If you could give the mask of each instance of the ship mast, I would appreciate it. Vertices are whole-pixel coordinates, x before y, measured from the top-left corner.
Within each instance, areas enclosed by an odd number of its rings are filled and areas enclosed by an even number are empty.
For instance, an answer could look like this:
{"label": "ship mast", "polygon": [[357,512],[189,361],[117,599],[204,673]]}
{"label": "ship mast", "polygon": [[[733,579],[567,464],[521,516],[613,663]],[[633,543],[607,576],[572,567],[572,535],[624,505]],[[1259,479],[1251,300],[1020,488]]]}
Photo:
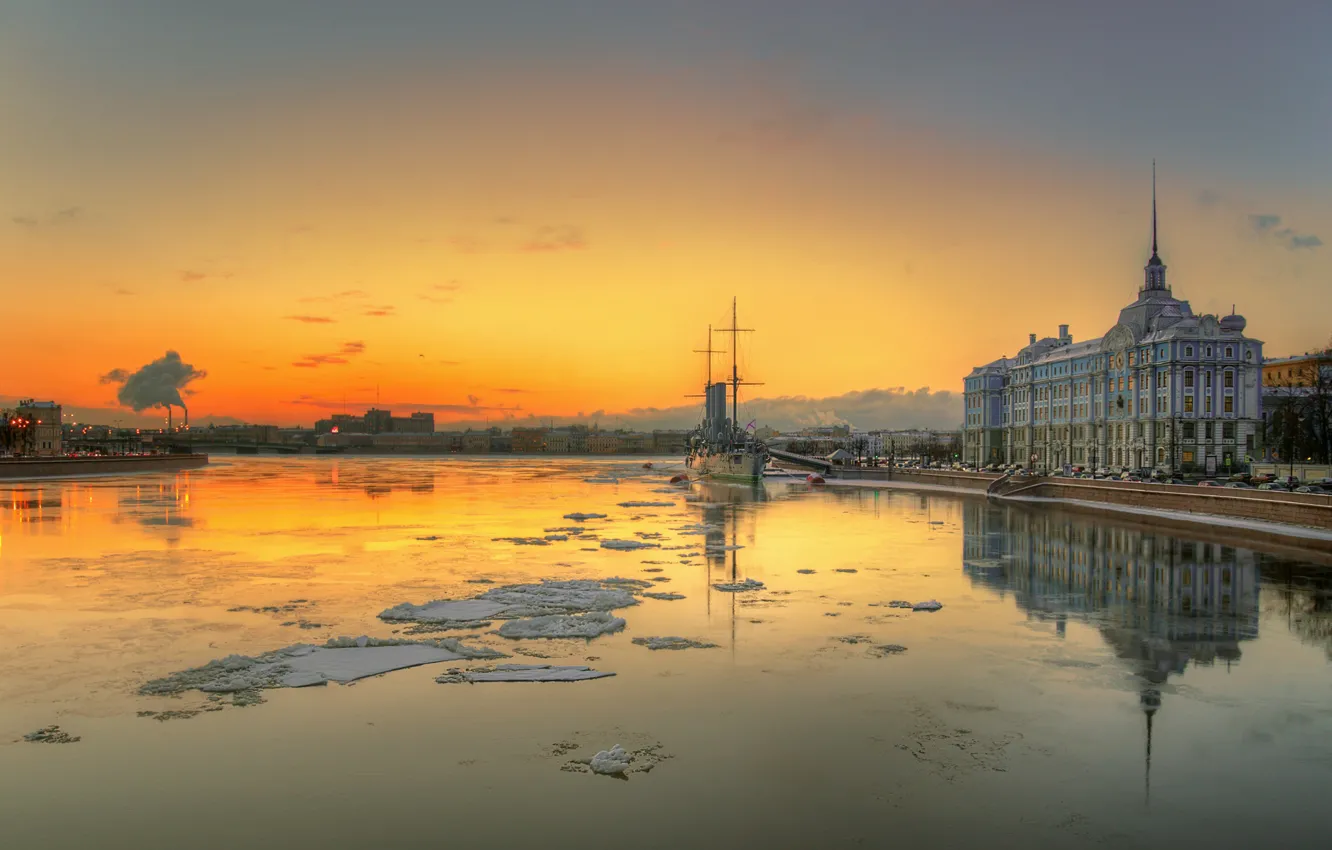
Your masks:
{"label": "ship mast", "polygon": [[[711,324],[708,327],[707,348],[703,349],[696,349],[693,353],[701,353],[707,355],[707,377],[702,397],[706,398],[708,391],[712,386],[711,375],[712,359],[715,354],[721,352],[712,348],[713,330]],[[690,394],[685,397],[692,398],[701,397],[697,394]]]}
{"label": "ship mast", "polygon": [[731,378],[733,414],[731,419],[732,423],[732,434],[738,429],[738,390],[741,385],[752,386],[762,385],[759,383],[742,381],[738,373],[738,332],[752,332],[754,329],[738,328],[737,309],[737,299],[733,297],[731,328],[717,329],[716,333],[730,333],[732,337],[732,374]]}

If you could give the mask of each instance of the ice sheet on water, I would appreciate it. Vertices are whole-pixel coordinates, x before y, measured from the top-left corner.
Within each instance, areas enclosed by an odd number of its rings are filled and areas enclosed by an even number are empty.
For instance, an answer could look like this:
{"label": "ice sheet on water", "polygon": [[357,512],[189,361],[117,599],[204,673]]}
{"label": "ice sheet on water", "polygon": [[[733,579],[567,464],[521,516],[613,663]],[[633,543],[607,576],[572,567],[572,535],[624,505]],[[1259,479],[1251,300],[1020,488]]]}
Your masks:
{"label": "ice sheet on water", "polygon": [[673,601],[685,599],[684,595],[676,593],[656,592],[646,592],[642,595],[646,598],[668,601]]}
{"label": "ice sheet on water", "polygon": [[709,544],[705,546],[705,551],[710,552],[717,552],[732,551],[745,548],[743,544]]}
{"label": "ice sheet on water", "polygon": [[619,484],[619,479],[607,476],[602,476],[600,477],[596,477],[584,479],[584,483],[599,484]]}
{"label": "ice sheet on water", "polygon": [[615,676],[614,672],[598,671],[586,666],[569,666],[514,664],[502,664],[491,667],[475,668],[471,670],[452,669],[435,680],[440,683],[513,682],[574,682]]}
{"label": "ice sheet on water", "polygon": [[546,533],[561,533],[578,535],[584,532],[585,528],[581,526],[567,526],[563,527],[558,527],[546,528],[542,531]]}
{"label": "ice sheet on water", "polygon": [[761,589],[765,586],[763,582],[758,581],[751,578],[747,578],[742,581],[729,583],[719,583],[713,584],[714,588],[720,591],[731,592],[742,592]]}
{"label": "ice sheet on water", "polygon": [[610,539],[605,539],[600,541],[600,548],[626,551],[655,548],[660,548],[660,544],[636,540]]}
{"label": "ice sheet on water", "polygon": [[796,573],[803,574],[814,574],[816,571],[812,569],[798,569]]}
{"label": "ice sheet on water", "polygon": [[837,568],[833,571],[840,573],[857,574],[858,570],[854,568]]}
{"label": "ice sheet on water", "polygon": [[676,503],[667,501],[626,501],[617,503],[619,507],[628,508],[665,507],[674,507]]}
{"label": "ice sheet on water", "polygon": [[171,695],[194,689],[209,693],[232,693],[269,688],[321,685],[331,681],[343,683],[400,669],[445,661],[503,657],[503,653],[487,648],[468,647],[453,639],[425,640],[381,639],[362,636],[331,639],[323,645],[296,644],[252,657],[236,654],[144,683],[138,691],[143,695]]}
{"label": "ice sheet on water", "polygon": [[602,519],[607,518],[607,514],[595,513],[582,513],[576,512],[563,515],[563,519],[572,520],[576,522],[581,522],[593,519]]}
{"label": "ice sheet on water", "polygon": [[509,542],[515,545],[521,545],[544,546],[549,545],[549,540],[545,538],[529,537],[499,537],[497,538],[492,538],[492,542]]}
{"label": "ice sheet on water", "polygon": [[916,603],[911,607],[914,611],[936,611],[942,608],[942,604],[934,600],[925,601]]}
{"label": "ice sheet on water", "polygon": [[567,534],[559,533],[551,533],[545,535],[544,539],[548,541],[555,541],[560,542],[567,541],[569,538]]}
{"label": "ice sheet on water", "polygon": [[717,644],[704,641],[676,636],[666,636],[662,637],[638,637],[632,639],[632,643],[646,647],[651,650],[681,650],[691,648],[716,648]]}
{"label": "ice sheet on water", "polygon": [[510,621],[503,624],[497,632],[501,637],[512,639],[593,638],[622,630],[626,624],[625,620],[604,612],[593,612],[583,615],[557,614]]}
{"label": "ice sheet on water", "polygon": [[472,599],[438,600],[419,605],[404,602],[380,613],[380,619],[392,621],[466,621],[490,619],[506,619],[551,614],[564,614],[611,610],[638,604],[630,588],[649,586],[636,580],[617,578],[603,580],[548,580],[535,584],[509,585],[493,588]]}
{"label": "ice sheet on water", "polygon": [[591,759],[589,765],[594,773],[605,775],[618,775],[623,776],[630,766],[631,757],[620,745],[616,744],[609,750],[598,751]]}

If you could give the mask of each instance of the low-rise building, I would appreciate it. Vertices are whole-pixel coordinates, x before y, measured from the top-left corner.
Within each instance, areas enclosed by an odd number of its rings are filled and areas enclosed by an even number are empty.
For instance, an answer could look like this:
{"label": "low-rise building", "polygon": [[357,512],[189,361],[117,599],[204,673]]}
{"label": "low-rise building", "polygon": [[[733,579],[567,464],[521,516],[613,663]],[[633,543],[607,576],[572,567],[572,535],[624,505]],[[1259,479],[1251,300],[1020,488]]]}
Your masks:
{"label": "low-rise building", "polygon": [[465,453],[487,453],[491,451],[491,445],[492,435],[487,431],[470,431],[463,434],[461,440],[461,451]]}
{"label": "low-rise building", "polygon": [[587,440],[587,450],[594,454],[614,454],[622,452],[620,435],[613,432],[595,432],[588,435]]}
{"label": "low-rise building", "polygon": [[53,401],[39,401],[28,399],[19,402],[16,411],[17,417],[28,423],[25,427],[26,446],[16,450],[28,455],[47,456],[57,456],[62,454],[62,407]]}
{"label": "low-rise building", "polygon": [[683,455],[687,450],[689,432],[681,430],[654,430],[652,436],[652,452],[660,455]]}
{"label": "low-rise building", "polygon": [[512,451],[516,453],[540,453],[546,451],[546,443],[547,429],[543,428],[514,427],[510,435],[512,446]]}

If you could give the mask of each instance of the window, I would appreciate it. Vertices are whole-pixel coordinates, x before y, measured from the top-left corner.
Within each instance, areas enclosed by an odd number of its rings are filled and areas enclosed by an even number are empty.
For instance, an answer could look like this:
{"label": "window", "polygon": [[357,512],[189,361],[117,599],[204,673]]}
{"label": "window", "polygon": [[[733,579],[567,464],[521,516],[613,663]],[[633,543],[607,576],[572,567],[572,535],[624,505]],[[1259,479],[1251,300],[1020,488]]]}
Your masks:
{"label": "window", "polygon": [[1127,380],[1127,386],[1129,390],[1133,390],[1135,387],[1135,380],[1134,375],[1130,374]]}
{"label": "window", "polygon": [[1205,441],[1211,441],[1213,438],[1213,423],[1205,421],[1203,435]]}
{"label": "window", "polygon": [[1225,349],[1225,358],[1229,359],[1233,358],[1233,347],[1228,345]]}
{"label": "window", "polygon": [[1224,399],[1223,409],[1225,413],[1234,413],[1234,396],[1226,396]]}
{"label": "window", "polygon": [[1158,464],[1164,464],[1166,457],[1166,451],[1164,447],[1158,447],[1157,454],[1157,460]]}
{"label": "window", "polygon": [[1228,389],[1234,387],[1234,370],[1228,370],[1224,372],[1224,387]]}
{"label": "window", "polygon": [[1193,357],[1193,346],[1186,346],[1185,351],[1185,357]]}
{"label": "window", "polygon": [[1223,431],[1223,439],[1228,440],[1234,440],[1236,431],[1235,422],[1225,422],[1222,427]]}
{"label": "window", "polygon": [[1192,369],[1184,371],[1184,389],[1192,389],[1194,386],[1194,373]]}
{"label": "window", "polygon": [[1187,394],[1184,398],[1184,413],[1191,413],[1194,411],[1193,396]]}
{"label": "window", "polygon": [[1129,352],[1128,357],[1128,366],[1134,366],[1136,361],[1136,352]]}
{"label": "window", "polygon": [[1205,355],[1208,359],[1212,357],[1212,346],[1207,346]]}
{"label": "window", "polygon": [[1183,439],[1191,441],[1195,439],[1196,431],[1196,424],[1191,422],[1187,423],[1183,423],[1182,432],[1183,430]]}
{"label": "window", "polygon": [[1204,413],[1210,414],[1212,411],[1212,398],[1209,394],[1204,397]]}
{"label": "window", "polygon": [[1246,350],[1245,354],[1245,358],[1246,362],[1253,362],[1253,352],[1250,348],[1250,350]]}
{"label": "window", "polygon": [[1194,452],[1186,450],[1182,452],[1182,462],[1187,464],[1194,462]]}
{"label": "window", "polygon": [[1212,385],[1212,372],[1207,371],[1203,373],[1204,381],[1204,389],[1211,389]]}

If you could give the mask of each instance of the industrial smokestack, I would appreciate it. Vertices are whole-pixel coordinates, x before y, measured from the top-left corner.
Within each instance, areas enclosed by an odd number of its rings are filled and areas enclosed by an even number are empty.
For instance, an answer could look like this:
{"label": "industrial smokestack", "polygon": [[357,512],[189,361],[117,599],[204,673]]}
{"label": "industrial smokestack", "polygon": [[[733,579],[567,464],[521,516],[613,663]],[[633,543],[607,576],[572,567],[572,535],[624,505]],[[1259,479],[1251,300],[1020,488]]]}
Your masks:
{"label": "industrial smokestack", "polygon": [[167,431],[172,433],[173,429],[173,423],[172,408],[170,404],[166,405],[168,413],[168,426]]}
{"label": "industrial smokestack", "polygon": [[182,408],[184,415],[184,425],[183,423],[184,430],[189,430],[189,417],[188,408],[182,404]]}

